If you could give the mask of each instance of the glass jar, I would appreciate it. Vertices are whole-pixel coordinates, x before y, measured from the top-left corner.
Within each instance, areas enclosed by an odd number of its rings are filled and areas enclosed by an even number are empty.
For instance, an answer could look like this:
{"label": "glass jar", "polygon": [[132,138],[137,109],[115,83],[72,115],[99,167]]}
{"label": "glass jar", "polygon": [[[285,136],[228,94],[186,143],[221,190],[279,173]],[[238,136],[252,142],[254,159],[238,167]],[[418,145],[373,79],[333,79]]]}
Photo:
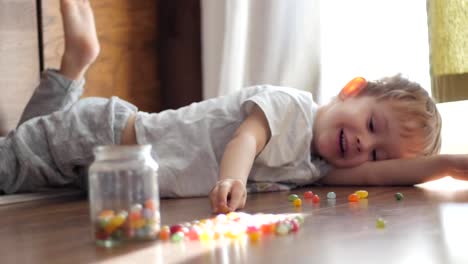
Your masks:
{"label": "glass jar", "polygon": [[98,245],[106,247],[111,247],[119,244],[124,241],[133,240],[149,240],[157,238],[160,230],[160,221],[159,198],[157,175],[158,165],[151,157],[151,145],[114,146],[99,146],[94,149],[95,160],[89,170],[89,192],[90,214],[94,236]]}

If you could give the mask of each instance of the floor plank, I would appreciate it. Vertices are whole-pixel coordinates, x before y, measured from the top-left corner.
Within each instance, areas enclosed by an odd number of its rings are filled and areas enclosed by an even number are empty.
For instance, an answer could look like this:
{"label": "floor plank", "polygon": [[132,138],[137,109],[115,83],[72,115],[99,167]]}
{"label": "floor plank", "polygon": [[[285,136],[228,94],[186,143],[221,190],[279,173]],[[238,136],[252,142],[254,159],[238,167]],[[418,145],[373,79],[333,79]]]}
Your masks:
{"label": "floor plank", "polygon": [[[370,198],[354,203],[347,202],[347,195],[356,190],[352,187],[331,188],[317,187],[311,189],[323,198],[319,205],[305,200],[300,211],[306,216],[304,225],[298,233],[282,237],[266,236],[258,243],[253,244],[246,239],[231,241],[214,241],[208,244],[188,241],[179,244],[159,241],[129,244],[109,250],[96,247],[92,239],[86,197],[70,197],[4,206],[0,206],[0,254],[5,263],[63,263],[71,260],[81,263],[97,262],[102,263],[282,263],[385,263],[467,263],[468,257],[464,249],[468,241],[466,220],[468,220],[468,191],[464,190],[443,192],[426,190],[414,187],[398,187],[368,188]],[[207,198],[161,200],[162,224],[171,224],[212,217]],[[299,212],[287,201],[288,191],[250,195],[245,211],[249,213],[295,213]],[[378,216],[388,221],[385,229],[377,229],[374,224]],[[334,202],[324,199],[328,191],[335,191],[338,197]],[[394,199],[395,192],[402,192],[405,197],[401,202]],[[302,195],[303,189],[294,192]]]}

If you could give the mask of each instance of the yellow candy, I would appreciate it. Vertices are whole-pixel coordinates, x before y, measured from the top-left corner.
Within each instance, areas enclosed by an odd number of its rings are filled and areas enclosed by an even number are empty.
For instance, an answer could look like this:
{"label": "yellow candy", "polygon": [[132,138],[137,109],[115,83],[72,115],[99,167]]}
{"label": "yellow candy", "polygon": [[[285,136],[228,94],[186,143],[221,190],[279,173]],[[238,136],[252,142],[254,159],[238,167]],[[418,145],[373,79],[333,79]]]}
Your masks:
{"label": "yellow candy", "polygon": [[239,215],[235,212],[231,212],[226,215],[229,220],[235,220],[239,218]]}
{"label": "yellow candy", "polygon": [[354,193],[357,194],[360,199],[364,199],[368,197],[368,192],[364,190],[359,190]]}
{"label": "yellow candy", "polygon": [[260,232],[252,232],[248,234],[249,238],[251,242],[256,242],[260,240],[261,234]]}
{"label": "yellow candy", "polygon": [[110,234],[116,229],[122,225],[125,221],[125,217],[121,215],[116,215],[118,216],[113,217],[105,227],[105,229],[106,233]]}
{"label": "yellow candy", "polygon": [[214,237],[214,232],[210,230],[205,230],[207,229],[203,230],[202,230],[199,236],[199,238],[201,241],[205,241],[212,240]]}
{"label": "yellow candy", "polygon": [[142,228],[146,223],[145,219],[139,219],[137,220],[131,221],[130,226],[132,227],[130,228],[137,229]]}
{"label": "yellow candy", "polygon": [[293,203],[295,207],[301,207],[302,203],[301,199],[299,198],[298,198],[294,200]]}

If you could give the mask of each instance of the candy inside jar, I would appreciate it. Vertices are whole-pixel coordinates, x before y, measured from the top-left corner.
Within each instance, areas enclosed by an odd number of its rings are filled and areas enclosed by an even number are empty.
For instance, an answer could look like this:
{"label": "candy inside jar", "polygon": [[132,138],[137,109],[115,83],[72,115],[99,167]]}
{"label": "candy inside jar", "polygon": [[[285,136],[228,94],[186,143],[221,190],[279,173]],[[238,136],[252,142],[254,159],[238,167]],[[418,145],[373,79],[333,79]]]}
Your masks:
{"label": "candy inside jar", "polygon": [[125,241],[140,240],[149,240],[157,238],[160,230],[160,218],[157,173],[158,165],[150,155],[151,145],[143,146],[102,146],[95,149],[95,161],[90,168],[89,175],[89,195],[91,219],[95,240],[98,245],[108,247],[118,245]]}

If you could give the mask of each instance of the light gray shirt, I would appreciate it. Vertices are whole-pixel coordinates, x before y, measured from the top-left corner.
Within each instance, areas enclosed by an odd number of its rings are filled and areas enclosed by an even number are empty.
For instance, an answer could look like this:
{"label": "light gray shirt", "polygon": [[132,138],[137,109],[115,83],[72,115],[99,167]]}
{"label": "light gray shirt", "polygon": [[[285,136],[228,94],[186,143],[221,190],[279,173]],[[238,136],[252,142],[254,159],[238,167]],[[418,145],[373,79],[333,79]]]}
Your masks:
{"label": "light gray shirt", "polygon": [[161,196],[166,197],[197,196],[207,195],[218,180],[219,166],[226,145],[231,139],[234,133],[250,112],[254,104],[259,106],[266,116],[271,133],[271,137],[267,144],[255,160],[248,180],[259,182],[286,182],[298,184],[308,184],[316,181],[326,174],[329,168],[326,162],[311,154],[310,147],[312,140],[312,129],[317,106],[314,102],[310,93],[292,88],[264,85],[245,88],[236,93],[226,96],[211,99],[197,103],[175,110],[167,110],[163,112],[154,114],[139,112],[136,119],[135,129],[138,144],[153,144],[153,155],[160,166],[158,173]]}

